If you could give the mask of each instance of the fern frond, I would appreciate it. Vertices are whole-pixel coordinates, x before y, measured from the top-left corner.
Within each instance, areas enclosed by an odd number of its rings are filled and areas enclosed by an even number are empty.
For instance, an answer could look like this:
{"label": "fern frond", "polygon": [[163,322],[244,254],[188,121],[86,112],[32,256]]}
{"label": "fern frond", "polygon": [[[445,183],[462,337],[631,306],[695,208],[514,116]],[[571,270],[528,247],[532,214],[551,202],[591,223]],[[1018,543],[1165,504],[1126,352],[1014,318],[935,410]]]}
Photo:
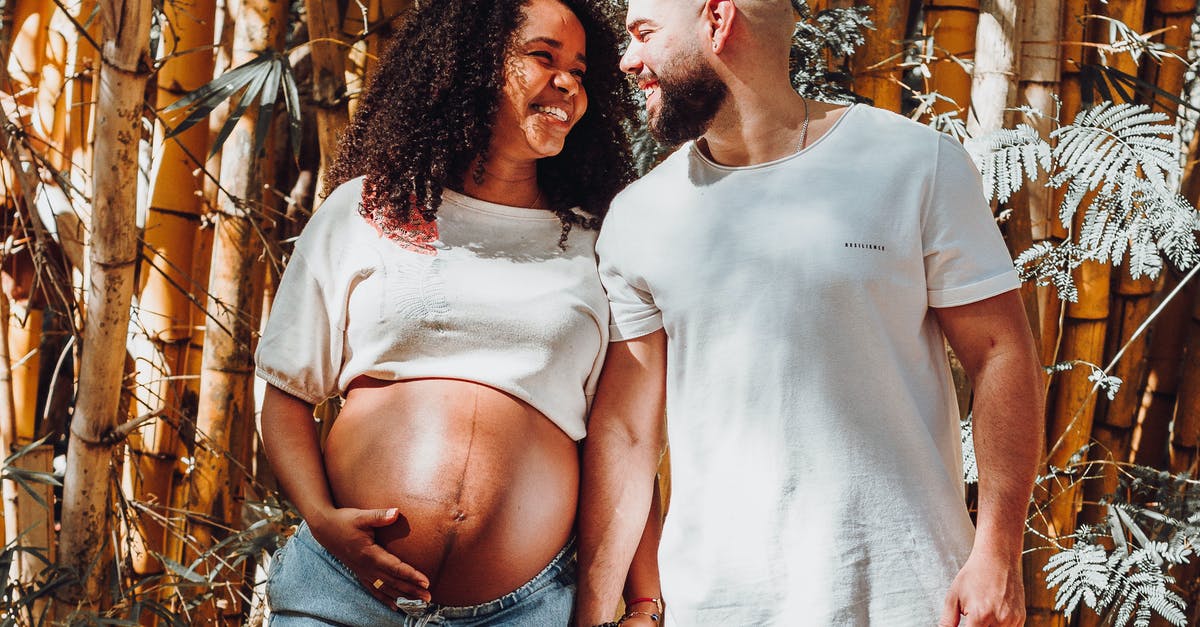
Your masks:
{"label": "fern frond", "polygon": [[985,196],[990,200],[994,198],[1000,202],[1005,202],[1020,188],[1025,178],[1031,181],[1037,180],[1039,168],[1043,171],[1050,171],[1052,151],[1050,145],[1041,138],[1036,129],[1026,124],[1021,124],[1012,129],[1001,129],[980,138],[966,140],[965,145],[983,176]]}
{"label": "fern frond", "polygon": [[1014,262],[1022,281],[1034,280],[1037,285],[1054,285],[1060,298],[1069,302],[1074,302],[1079,298],[1072,273],[1074,269],[1081,265],[1086,258],[1082,248],[1071,242],[1055,245],[1048,242],[1039,242],[1019,255]]}
{"label": "fern frond", "polygon": [[[1066,192],[1059,209],[1059,220],[1064,225],[1070,225],[1079,206],[1089,189],[1085,183],[1068,177],[1066,181]],[[1057,187],[1060,185],[1055,182],[1058,175],[1051,179],[1051,185]]]}
{"label": "fern frond", "polygon": [[[1115,265],[1121,265],[1128,254],[1130,276],[1136,279],[1145,276],[1156,279],[1164,263],[1163,256],[1184,270],[1200,262],[1200,241],[1196,238],[1200,228],[1200,214],[1182,196],[1144,179],[1134,178],[1125,180],[1118,186],[1104,184],[1091,198],[1078,233],[1078,243],[1084,258]],[[1068,214],[1067,202],[1075,202],[1075,192],[1083,188],[1073,181],[1061,212]]]}
{"label": "fern frond", "polygon": [[1108,584],[1108,557],[1104,547],[1080,542],[1070,548],[1051,556],[1043,570],[1048,573],[1046,580],[1048,588],[1058,588],[1055,594],[1055,609],[1070,615],[1082,601],[1088,607],[1095,609],[1099,607],[1097,593],[1104,590]]}
{"label": "fern frond", "polygon": [[1053,131],[1050,136],[1059,141],[1052,154],[1061,169],[1051,180],[1056,187],[1077,181],[1091,191],[1104,184],[1120,186],[1129,180],[1142,178],[1161,188],[1166,188],[1168,176],[1180,173],[1176,150],[1169,139],[1175,129],[1164,122],[1168,119],[1164,114],[1150,111],[1145,105],[1117,104],[1104,102],[1079,114],[1073,123]]}

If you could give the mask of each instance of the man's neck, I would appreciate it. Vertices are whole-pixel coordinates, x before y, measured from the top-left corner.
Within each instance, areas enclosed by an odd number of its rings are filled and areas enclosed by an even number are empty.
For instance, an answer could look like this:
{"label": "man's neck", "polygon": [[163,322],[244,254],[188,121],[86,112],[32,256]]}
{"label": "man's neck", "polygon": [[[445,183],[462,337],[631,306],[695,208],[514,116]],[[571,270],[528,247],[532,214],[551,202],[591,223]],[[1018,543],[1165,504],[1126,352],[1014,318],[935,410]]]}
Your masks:
{"label": "man's neck", "polygon": [[749,166],[776,160],[795,153],[799,148],[805,117],[805,105],[802,98],[787,84],[768,91],[750,89],[748,85],[730,86],[730,95],[702,139],[709,157],[716,163],[731,166]]}

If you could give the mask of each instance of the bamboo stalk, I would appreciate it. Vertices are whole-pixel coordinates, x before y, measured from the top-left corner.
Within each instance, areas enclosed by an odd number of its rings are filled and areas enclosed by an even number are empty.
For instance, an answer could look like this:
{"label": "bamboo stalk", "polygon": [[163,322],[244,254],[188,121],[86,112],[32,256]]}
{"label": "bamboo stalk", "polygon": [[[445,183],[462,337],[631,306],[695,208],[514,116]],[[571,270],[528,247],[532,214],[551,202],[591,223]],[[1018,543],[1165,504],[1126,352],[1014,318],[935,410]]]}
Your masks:
{"label": "bamboo stalk", "polygon": [[345,104],[346,82],[345,75],[345,43],[340,31],[342,21],[335,4],[320,0],[307,0],[306,4],[313,70],[313,101],[316,107],[317,133],[320,155],[320,163],[316,184],[318,200],[324,200],[325,177],[337,155],[338,143],[342,132],[349,120],[348,110]]}
{"label": "bamboo stalk", "polygon": [[52,18],[51,23],[52,30],[48,33],[31,118],[31,125],[34,135],[46,143],[40,151],[54,169],[63,170],[66,164],[65,144],[66,134],[66,103],[63,92],[65,87],[68,46],[67,39],[54,28],[56,20]]}
{"label": "bamboo stalk", "polygon": [[[1147,348],[1145,335],[1131,341],[1132,334],[1146,318],[1152,308],[1153,281],[1144,277],[1138,280],[1131,279],[1126,265],[1112,268],[1111,317],[1107,332],[1105,356],[1111,356],[1128,344],[1123,357],[1111,373],[1124,381],[1123,390],[1110,402],[1100,398],[1094,417],[1092,439],[1095,444],[1088,452],[1089,460],[1096,463],[1097,477],[1083,485],[1085,505],[1081,513],[1081,521],[1094,524],[1101,522],[1105,515],[1104,509],[1095,505],[1116,492],[1119,486],[1119,476],[1115,462],[1126,460],[1129,454],[1134,416],[1137,404],[1137,390],[1142,386]],[[1143,30],[1146,8],[1146,0],[1111,0],[1099,7],[1108,17],[1119,20],[1138,32]],[[1134,75],[1138,72],[1137,63],[1130,55],[1111,55],[1105,61],[1119,71]],[[1093,31],[1091,41],[1105,41],[1101,33],[1107,29],[1107,23],[1097,20],[1090,25]],[[1101,619],[1092,612],[1085,612],[1081,615],[1080,626],[1098,625]]]}
{"label": "bamboo stalk", "polygon": [[876,29],[865,33],[865,43],[856,52],[852,59],[855,91],[873,101],[874,106],[900,113],[902,96],[901,76],[898,59],[887,60],[901,52],[899,42],[905,39],[911,3],[906,0],[881,0],[874,2],[860,2],[874,7],[871,17]]}
{"label": "bamboo stalk", "polygon": [[18,444],[22,445],[34,441],[43,433],[37,412],[38,382],[41,363],[40,348],[44,315],[39,303],[28,298],[12,304],[7,333],[7,348],[12,364],[11,373]]}
{"label": "bamboo stalk", "polygon": [[[345,81],[347,92],[347,106],[349,115],[353,118],[358,102],[358,95],[365,89],[368,69],[369,45],[367,39],[361,39],[353,44],[347,52],[345,63]],[[356,37],[364,32],[378,17],[378,0],[363,0],[353,3],[348,3],[344,14],[341,28],[344,35],[352,35]]]}
{"label": "bamboo stalk", "polygon": [[932,35],[939,54],[939,59],[930,65],[929,91],[936,92],[953,100],[955,104],[939,101],[933,105],[933,113],[938,114],[954,111],[966,112],[971,99],[971,76],[962,64],[973,62],[979,11],[979,0],[926,0],[924,7],[926,33]]}
{"label": "bamboo stalk", "polygon": [[[93,77],[99,72],[99,52],[90,42],[102,40],[101,26],[98,20],[89,20],[96,8],[96,0],[64,0],[66,11],[60,29],[68,33],[68,61],[66,75],[71,78],[65,84],[63,101],[68,108],[65,123],[65,158],[74,180],[86,189],[91,178],[91,150],[93,143],[95,89]],[[87,33],[81,33],[76,25],[87,25]]]}
{"label": "bamboo stalk", "polygon": [[975,114],[967,118],[968,133],[977,137],[1004,128],[1008,121],[1008,111],[1013,105],[1017,89],[1017,56],[1016,51],[1019,5],[1016,0],[980,0],[975,45],[975,61],[972,79],[970,104]]}
{"label": "bamboo stalk", "polygon": [[[163,508],[172,501],[173,480],[181,441],[174,425],[193,417],[180,412],[186,392],[185,376],[199,374],[199,370],[188,370],[186,354],[193,334],[195,280],[191,276],[203,209],[201,163],[196,163],[208,150],[208,127],[199,123],[173,139],[165,139],[166,130],[162,123],[156,125],[156,158],[151,183],[150,203],[144,234],[144,260],[141,267],[140,322],[162,365],[139,390],[144,410],[163,414],[149,422],[131,442],[125,482],[130,496],[147,505]],[[169,2],[163,6],[164,27],[159,55],[163,60],[157,76],[157,104],[159,108],[202,86],[212,78],[214,57],[211,47],[216,9],[214,0],[195,0],[186,7]],[[144,543],[144,549],[131,557],[133,570],[141,575],[162,572],[162,565],[149,551],[166,554],[165,537],[168,531],[154,516],[142,514],[136,540]]]}
{"label": "bamboo stalk", "polygon": [[[257,311],[261,305],[261,264],[257,261],[262,249],[257,221],[261,219],[263,155],[252,153],[257,117],[257,104],[243,115],[222,150],[221,185],[227,193],[220,196],[215,221],[205,332],[194,463],[189,482],[188,510],[237,524],[234,500],[240,489],[238,479],[231,474],[228,452],[238,432],[254,422],[252,386],[252,334],[257,328]],[[287,6],[283,0],[244,0],[236,19],[233,46],[233,62],[240,65],[265,50],[281,46]],[[209,546],[215,534],[207,524],[193,524],[189,530],[203,548]]]}
{"label": "bamboo stalk", "polygon": [[[1175,404],[1178,375],[1178,367],[1184,342],[1183,330],[1186,326],[1187,306],[1183,303],[1176,303],[1169,306],[1154,328],[1148,353],[1146,384],[1139,389],[1140,401],[1133,438],[1139,446],[1129,455],[1130,459],[1159,468],[1166,468],[1166,441],[1171,414]],[[1163,43],[1177,50],[1187,50],[1189,36],[1196,9],[1196,0],[1153,0],[1146,29],[1163,29]],[[1178,60],[1167,59],[1162,62],[1148,62],[1142,66],[1142,77],[1170,94],[1182,95],[1185,65]],[[1161,293],[1175,287],[1178,278],[1168,270],[1165,274]],[[1176,107],[1170,106],[1168,114],[1175,118]],[[1123,413],[1127,408],[1117,406],[1113,412]],[[1188,294],[1194,293],[1194,287],[1188,286]]]}
{"label": "bamboo stalk", "polygon": [[[1167,468],[1167,445],[1178,385],[1180,361],[1184,344],[1188,313],[1187,302],[1194,298],[1195,286],[1188,286],[1185,294],[1165,312],[1155,327],[1151,339],[1146,382],[1141,391],[1141,402],[1133,436],[1134,448],[1131,461],[1161,469]],[[1162,36],[1164,44],[1179,51],[1188,50],[1191,23],[1195,17],[1197,6],[1196,0],[1153,0],[1147,28],[1154,29],[1167,28]],[[1144,66],[1144,78],[1168,93],[1183,94],[1185,65],[1168,59],[1165,63],[1151,63]],[[1163,292],[1173,288],[1178,279],[1176,273],[1167,270]],[[1185,194],[1193,179],[1190,172],[1181,180]],[[1197,145],[1194,140],[1189,152],[1189,163],[1195,163]],[[1192,202],[1200,202],[1199,194],[1191,194]],[[1174,116],[1176,110],[1172,106],[1167,114]]]}
{"label": "bamboo stalk", "polygon": [[[1192,22],[1196,19],[1197,4],[1196,0],[1151,0],[1146,29],[1151,30],[1165,29],[1160,38],[1170,51],[1186,59],[1188,55]],[[1179,96],[1183,93],[1187,68],[1186,61],[1168,58],[1160,63],[1143,63],[1142,78],[1165,92]],[[1167,114],[1174,117],[1178,108],[1172,103],[1163,108]],[[1159,101],[1158,106],[1164,106]]]}
{"label": "bamboo stalk", "polygon": [[[1041,115],[1022,115],[1021,121],[1036,129],[1042,137],[1048,137],[1054,128],[1053,118],[1058,114],[1056,98],[1060,83],[1061,67],[1061,49],[1057,42],[1061,39],[1063,0],[1023,0],[1019,16],[1019,35],[1020,39],[1018,101],[1041,113]],[[1013,204],[1028,207],[1031,245],[1051,239],[1053,222],[1056,214],[1053,191],[1047,186],[1048,176],[1042,173],[1034,182],[1025,186]],[[1052,363],[1057,340],[1057,322],[1062,306],[1051,286],[1034,287],[1038,317],[1033,319],[1036,327],[1035,336],[1039,341],[1043,363]],[[1010,243],[1010,250],[1015,253],[1023,252]]]}
{"label": "bamboo stalk", "polygon": [[[1096,402],[1089,368],[1078,366],[1061,375],[1052,391],[1052,401],[1050,405],[1047,466],[1069,468],[1071,458],[1089,441]],[[1109,273],[1107,266],[1087,261],[1076,273],[1079,301],[1067,304],[1062,343],[1062,359],[1084,361],[1096,364],[1102,361],[1108,312]],[[1035,528],[1053,541],[1069,543],[1068,536],[1074,532],[1081,491],[1079,483],[1068,476],[1046,485],[1036,496],[1044,504],[1044,517],[1035,518]],[[1054,594],[1046,588],[1044,567],[1049,557],[1046,543],[1032,535],[1027,538],[1032,543],[1025,562],[1027,625],[1064,625],[1063,617],[1054,610]]]}
{"label": "bamboo stalk", "polygon": [[[1017,95],[1017,54],[1016,45],[1020,40],[1017,30],[1020,5],[1018,0],[981,0],[976,42],[976,60],[971,91],[971,109],[973,113],[967,120],[967,132],[975,138],[1003,129],[1011,120],[1011,110]],[[1005,226],[1005,238],[1011,255],[1015,257],[1033,245],[1032,215],[1026,194],[1018,194],[1008,205],[1010,217]],[[1030,326],[1036,341],[1040,336],[1040,331],[1037,290],[1035,285],[1028,283],[1021,286],[1020,291]]]}
{"label": "bamboo stalk", "polygon": [[[1106,267],[1089,262],[1075,272],[1080,294],[1080,303],[1064,304],[1053,289],[1043,289],[1039,294],[1043,359],[1046,364],[1075,359],[1098,363],[1102,358],[1108,300],[1108,276]],[[1079,68],[1085,56],[1085,27],[1079,16],[1089,14],[1091,0],[1062,0],[1058,31],[1043,24],[1030,24],[1028,32],[1037,45],[1030,56],[1036,59],[1031,70],[1045,86],[1034,86],[1033,93],[1043,95],[1039,105],[1048,111],[1053,107],[1053,78],[1058,79],[1059,119],[1064,123],[1071,122],[1081,107]],[[1054,595],[1047,587],[1044,568],[1050,555],[1052,544],[1058,537],[1073,533],[1078,487],[1053,483],[1044,486],[1035,493],[1035,501],[1043,504],[1043,513],[1031,519],[1031,524],[1038,534],[1028,534],[1024,570],[1028,626],[1040,627],[1065,625],[1065,618],[1055,610]],[[1095,404],[1087,369],[1077,368],[1052,380],[1048,394],[1047,443],[1051,448],[1046,462],[1062,469],[1073,453],[1087,441]],[[1054,218],[1063,197],[1063,189],[1048,192],[1038,205],[1046,210],[1046,216],[1030,217],[1037,236],[1061,241],[1068,236],[1066,226]],[[1050,45],[1059,49],[1057,74],[1051,66]],[[1041,13],[1039,22],[1050,20],[1052,16]]]}
{"label": "bamboo stalk", "polygon": [[1183,377],[1180,384],[1171,439],[1169,463],[1170,471],[1175,474],[1189,472],[1194,477],[1197,473],[1197,448],[1200,443],[1200,298],[1193,305],[1189,327],[1187,345],[1182,369]]}
{"label": "bamboo stalk", "polygon": [[59,564],[80,577],[79,583],[60,588],[55,596],[66,604],[78,602],[89,608],[103,603],[104,577],[96,568],[108,543],[110,476],[114,445],[110,435],[117,422],[125,363],[124,345],[132,296],[134,265],[137,259],[135,215],[137,166],[144,88],[149,75],[148,48],[151,8],[149,0],[104,0],[100,5],[106,42],[100,79],[95,157],[104,166],[95,170],[94,210],[89,238],[90,282],[88,286],[87,315],[83,328],[79,388],[68,447]]}
{"label": "bamboo stalk", "polygon": [[15,95],[19,103],[26,107],[32,106],[41,75],[41,67],[45,60],[51,20],[56,10],[53,0],[23,0],[14,4],[12,15],[14,32],[12,42],[12,48],[6,59],[7,77],[15,83],[11,93]]}
{"label": "bamboo stalk", "polygon": [[87,190],[90,186],[90,146],[93,138],[89,137],[94,98],[92,77],[98,70],[98,51],[91,42],[103,39],[99,21],[88,19],[95,13],[96,5],[95,0],[60,0],[51,20],[48,38],[47,61],[43,65],[43,76],[38,88],[38,100],[47,99],[42,108],[54,112],[52,132],[48,135],[56,148],[52,163],[58,168],[70,172],[75,183]]}
{"label": "bamboo stalk", "polygon": [[[53,517],[54,491],[52,486],[40,483],[32,485],[36,496],[21,488],[13,480],[3,480],[3,518],[6,543],[32,551],[45,551],[48,559],[53,560],[55,546],[52,522]],[[15,401],[11,346],[10,301],[7,294],[0,292],[0,320],[7,321],[0,325],[0,423],[0,449],[6,457],[18,447],[32,443],[32,434],[22,434],[22,420]],[[16,551],[8,576],[18,585],[17,595],[25,595],[25,587],[33,588],[46,565],[34,556],[34,552]],[[16,468],[44,472],[50,470],[53,453],[52,445],[43,445],[28,452],[13,462]],[[34,616],[40,616],[47,602],[43,599],[34,603],[31,609]]]}

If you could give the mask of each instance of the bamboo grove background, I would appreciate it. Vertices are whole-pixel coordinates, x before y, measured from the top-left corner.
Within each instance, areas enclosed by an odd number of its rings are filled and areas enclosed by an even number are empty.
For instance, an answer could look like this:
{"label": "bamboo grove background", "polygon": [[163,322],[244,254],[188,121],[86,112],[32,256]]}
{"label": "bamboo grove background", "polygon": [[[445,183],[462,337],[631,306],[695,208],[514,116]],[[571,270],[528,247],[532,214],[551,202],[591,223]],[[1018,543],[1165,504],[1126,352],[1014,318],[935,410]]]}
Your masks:
{"label": "bamboo grove background", "polygon": [[[0,103],[6,116],[0,131],[3,245],[0,249],[0,445],[5,453],[2,624],[260,624],[264,565],[296,519],[279,497],[257,447],[252,351],[291,243],[318,202],[317,191],[381,43],[412,0],[164,0],[0,0]],[[1134,279],[1132,252],[1072,267],[1067,282],[1029,280],[1022,291],[1048,374],[1047,455],[1030,512],[1025,565],[1029,625],[1200,624],[1200,482],[1200,297],[1189,258]],[[1178,163],[1166,179],[1186,210],[1184,231],[1194,247],[1200,198],[1196,0],[893,0],[873,2],[818,0],[801,11],[797,83],[807,93],[860,98],[974,141],[1024,123],[1025,140],[991,143],[991,155],[1041,136],[1050,150],[1063,126],[1103,101],[1140,104],[1165,116],[1157,133]],[[1083,211],[1059,220],[1065,190],[1043,171],[1024,183],[1019,169],[1010,194],[996,193],[996,211],[1013,255],[1078,242],[1087,228]],[[316,410],[326,428],[337,414],[331,403]],[[969,383],[959,386],[965,416],[969,408]]]}

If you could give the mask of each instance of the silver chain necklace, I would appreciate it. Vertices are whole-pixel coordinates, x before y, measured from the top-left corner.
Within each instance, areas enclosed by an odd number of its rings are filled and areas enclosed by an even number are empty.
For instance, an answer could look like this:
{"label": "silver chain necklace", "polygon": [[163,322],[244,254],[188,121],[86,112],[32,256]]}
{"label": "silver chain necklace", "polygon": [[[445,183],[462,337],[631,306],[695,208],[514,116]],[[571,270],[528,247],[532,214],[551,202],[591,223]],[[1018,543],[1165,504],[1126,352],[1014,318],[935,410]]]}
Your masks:
{"label": "silver chain necklace", "polygon": [[809,107],[806,99],[802,97],[802,101],[804,108],[804,118],[801,129],[801,138],[798,151],[803,151],[806,147],[810,117],[809,116]]}

